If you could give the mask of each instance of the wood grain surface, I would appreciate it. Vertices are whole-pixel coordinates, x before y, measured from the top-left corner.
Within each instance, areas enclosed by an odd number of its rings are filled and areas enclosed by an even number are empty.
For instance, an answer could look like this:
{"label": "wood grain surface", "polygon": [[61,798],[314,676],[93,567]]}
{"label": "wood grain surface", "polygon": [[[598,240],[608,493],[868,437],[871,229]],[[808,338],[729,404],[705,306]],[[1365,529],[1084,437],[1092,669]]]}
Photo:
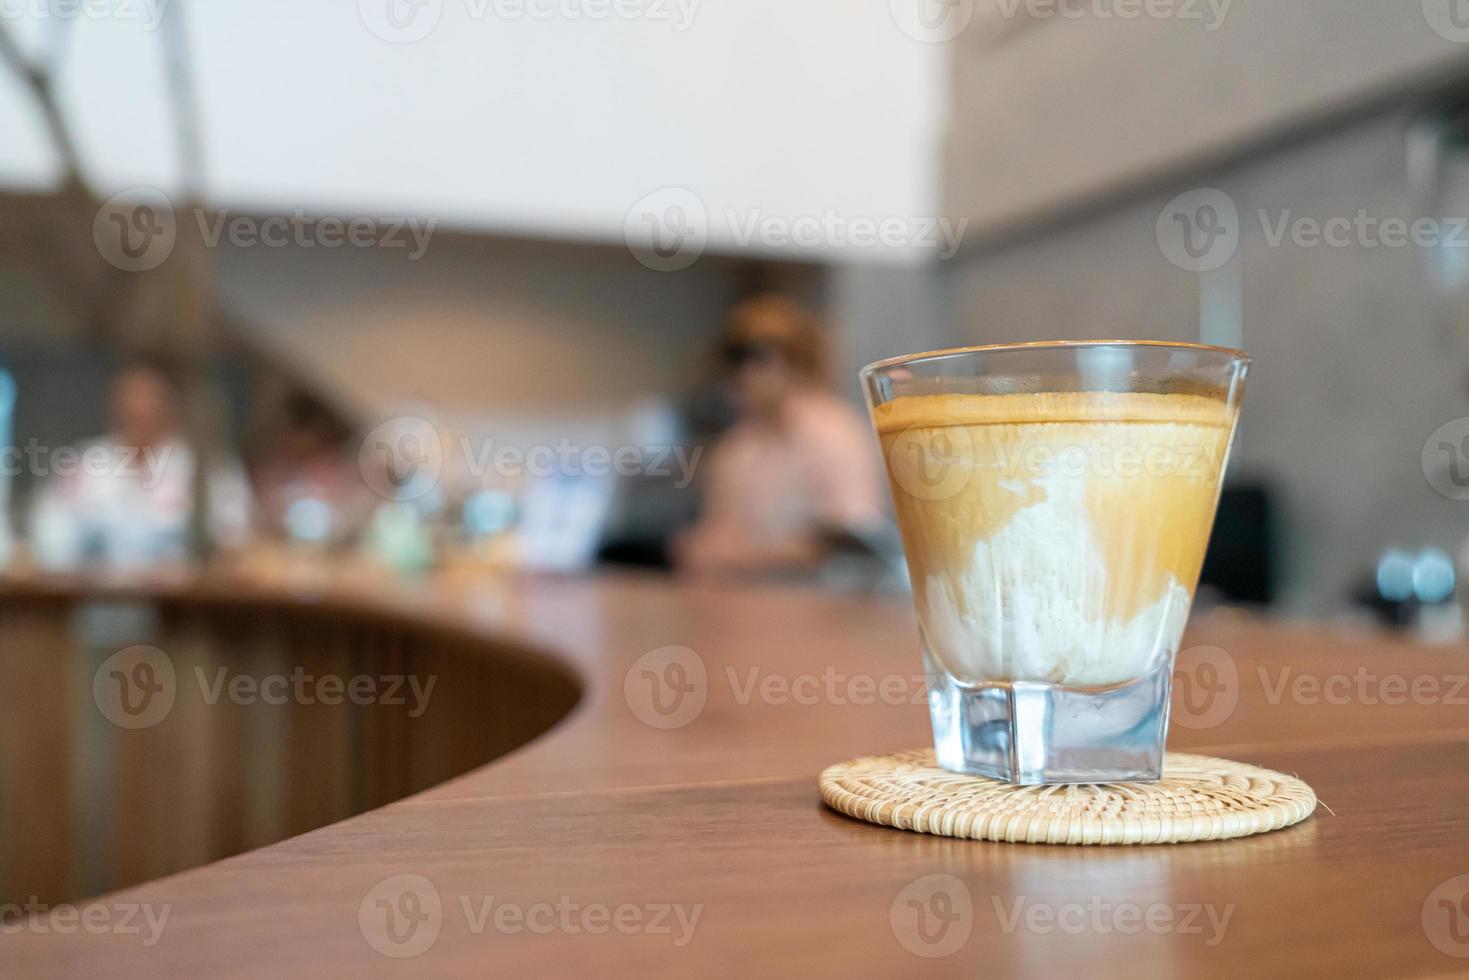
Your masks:
{"label": "wood grain surface", "polygon": [[[481,643],[484,657],[562,662],[584,685],[579,705],[547,734],[503,758],[416,795],[298,837],[93,900],[0,923],[0,976],[882,976],[903,977],[1436,976],[1469,973],[1469,657],[1464,649],[1424,648],[1369,630],[1264,622],[1224,612],[1197,618],[1179,663],[1170,749],[1218,755],[1301,775],[1324,804],[1313,818],[1292,829],[1232,842],[1108,849],[1010,845],[934,838],[861,824],[822,807],[814,779],[829,763],[926,744],[929,736],[911,612],[904,601],[843,598],[808,590],[697,585],[624,577],[584,581],[520,580],[424,588],[338,587],[301,594],[260,586],[184,584],[144,591],[174,603],[234,602],[243,608],[304,610]],[[47,602],[45,589],[10,587],[9,601]],[[45,827],[12,815],[10,832],[44,836]]]}

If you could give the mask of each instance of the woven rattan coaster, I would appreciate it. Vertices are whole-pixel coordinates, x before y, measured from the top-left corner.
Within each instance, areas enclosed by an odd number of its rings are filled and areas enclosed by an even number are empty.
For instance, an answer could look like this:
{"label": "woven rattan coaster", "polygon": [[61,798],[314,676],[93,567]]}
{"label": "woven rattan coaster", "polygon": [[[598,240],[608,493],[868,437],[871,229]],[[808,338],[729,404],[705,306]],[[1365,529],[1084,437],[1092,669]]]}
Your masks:
{"label": "woven rattan coaster", "polygon": [[1160,782],[1083,785],[1018,786],[982,777],[955,773],[936,766],[932,748],[858,759],[828,768],[819,778],[822,800],[840,812],[871,823],[943,836],[1002,842],[1105,845],[1175,843],[1235,838],[1276,830],[1302,821],[1315,810],[1314,790],[1299,779],[1269,770],[1210,757],[1168,753]]}

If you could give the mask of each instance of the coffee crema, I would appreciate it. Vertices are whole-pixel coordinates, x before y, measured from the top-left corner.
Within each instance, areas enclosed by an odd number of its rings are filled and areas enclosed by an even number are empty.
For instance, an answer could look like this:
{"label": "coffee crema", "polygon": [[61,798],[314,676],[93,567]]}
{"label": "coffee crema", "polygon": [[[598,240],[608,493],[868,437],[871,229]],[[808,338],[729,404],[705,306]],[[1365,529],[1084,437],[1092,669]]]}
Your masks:
{"label": "coffee crema", "polygon": [[1142,677],[1175,654],[1201,570],[1237,413],[1221,398],[1192,394],[1076,392],[901,397],[874,411],[913,583],[922,633],[931,656],[960,683],[970,685],[1029,681],[1081,686],[1122,684]]}

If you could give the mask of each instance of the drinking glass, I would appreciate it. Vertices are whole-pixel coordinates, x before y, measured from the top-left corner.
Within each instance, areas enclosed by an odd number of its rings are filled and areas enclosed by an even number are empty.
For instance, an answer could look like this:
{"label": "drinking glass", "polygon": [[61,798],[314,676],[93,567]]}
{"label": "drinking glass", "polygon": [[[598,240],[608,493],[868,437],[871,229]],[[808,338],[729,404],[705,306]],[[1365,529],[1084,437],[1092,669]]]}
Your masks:
{"label": "drinking glass", "polygon": [[1173,666],[1201,570],[1236,424],[1249,360],[1241,351],[1189,344],[1095,340],[970,348],[886,360],[863,369],[862,381],[880,439],[913,586],[938,764],[1023,785],[1157,780],[1161,777]]}

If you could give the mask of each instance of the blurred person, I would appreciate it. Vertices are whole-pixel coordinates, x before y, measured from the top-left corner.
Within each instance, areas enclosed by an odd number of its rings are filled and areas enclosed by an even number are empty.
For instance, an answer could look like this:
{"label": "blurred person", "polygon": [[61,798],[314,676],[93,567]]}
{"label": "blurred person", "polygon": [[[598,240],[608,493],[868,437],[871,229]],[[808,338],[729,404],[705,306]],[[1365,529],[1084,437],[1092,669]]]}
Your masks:
{"label": "blurred person", "polygon": [[868,532],[884,525],[880,476],[874,439],[863,417],[825,387],[825,342],[815,316],[788,299],[767,294],[742,302],[729,315],[720,351],[737,399],[738,419],[715,444],[708,465],[701,520],[675,543],[674,556],[679,570],[694,575],[756,575],[816,569],[834,537]]}
{"label": "blurred person", "polygon": [[[56,458],[49,480],[42,489],[33,514],[31,539],[42,566],[65,569],[89,559],[114,567],[134,567],[186,559],[189,554],[189,531],[195,496],[195,455],[180,429],[179,389],[168,372],[156,361],[136,361],[123,368],[113,380],[109,397],[109,433],[75,448],[75,466]],[[209,467],[207,488],[208,530],[215,545],[228,549],[242,546],[250,530],[251,494],[241,466],[234,459],[222,458]]]}
{"label": "blurred person", "polygon": [[255,485],[266,530],[272,533],[307,540],[338,539],[364,522],[375,501],[359,469],[350,429],[323,401],[308,393],[300,391],[291,394],[284,403],[282,424],[265,449],[262,460],[255,470]]}

